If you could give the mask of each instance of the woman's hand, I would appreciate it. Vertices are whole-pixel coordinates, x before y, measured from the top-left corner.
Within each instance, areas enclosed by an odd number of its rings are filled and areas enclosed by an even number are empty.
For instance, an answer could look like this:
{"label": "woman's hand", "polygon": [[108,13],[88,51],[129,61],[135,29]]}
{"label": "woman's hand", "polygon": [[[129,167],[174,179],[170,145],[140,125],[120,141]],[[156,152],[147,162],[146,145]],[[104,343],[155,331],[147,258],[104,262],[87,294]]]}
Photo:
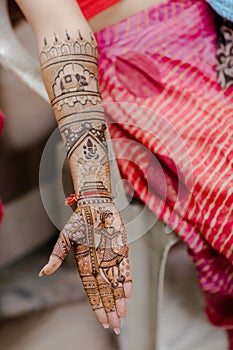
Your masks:
{"label": "woman's hand", "polygon": [[75,211],[67,222],[64,228],[60,234],[48,262],[40,271],[39,276],[51,274],[57,270],[68,253],[72,248],[74,255],[82,282],[91,306],[98,320],[102,323],[105,328],[113,327],[116,334],[120,334],[120,318],[125,317],[127,309],[126,300],[129,299],[132,293],[132,283],[128,255],[128,251],[125,227],[120,214],[114,204],[110,201],[106,202],[103,198],[96,203],[91,203],[91,200],[85,201],[90,204],[83,203],[78,205]]}

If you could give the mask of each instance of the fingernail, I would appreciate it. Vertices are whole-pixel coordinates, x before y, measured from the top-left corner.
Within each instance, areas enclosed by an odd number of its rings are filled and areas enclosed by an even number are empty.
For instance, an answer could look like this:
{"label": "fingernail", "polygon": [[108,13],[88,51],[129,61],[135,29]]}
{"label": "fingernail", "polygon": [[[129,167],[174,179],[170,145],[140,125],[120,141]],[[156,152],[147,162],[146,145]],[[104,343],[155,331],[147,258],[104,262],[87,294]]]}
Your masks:
{"label": "fingernail", "polygon": [[109,328],[109,324],[103,324],[104,329],[108,329]]}
{"label": "fingernail", "polygon": [[119,335],[120,333],[120,328],[114,328],[114,331],[116,335]]}

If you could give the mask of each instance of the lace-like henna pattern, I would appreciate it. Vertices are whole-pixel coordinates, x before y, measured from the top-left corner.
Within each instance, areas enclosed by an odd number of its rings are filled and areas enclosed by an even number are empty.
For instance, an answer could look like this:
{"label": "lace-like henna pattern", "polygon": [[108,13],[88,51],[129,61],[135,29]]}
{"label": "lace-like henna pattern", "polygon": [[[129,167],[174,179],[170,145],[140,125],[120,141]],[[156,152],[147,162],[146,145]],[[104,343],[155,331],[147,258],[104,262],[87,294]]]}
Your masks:
{"label": "lace-like henna pattern", "polygon": [[[91,255],[92,255],[90,247],[86,246],[82,246],[75,243],[73,246],[74,254],[76,262],[82,282],[87,295],[88,299],[93,310],[94,311],[98,309],[103,308],[103,306],[96,278],[93,272],[93,260]],[[98,268],[98,264],[95,268],[96,271]]]}
{"label": "lace-like henna pattern", "polygon": [[98,287],[98,284],[96,278],[93,276],[86,276],[82,278],[82,282],[85,290],[87,294],[88,299],[94,311],[99,309],[102,308],[103,308],[103,306],[101,298]]}
{"label": "lace-like henna pattern", "polygon": [[63,233],[61,233],[58,238],[57,243],[54,248],[52,252],[52,255],[54,255],[58,257],[63,261],[69,252],[71,247],[71,243],[70,242]]}
{"label": "lace-like henna pattern", "polygon": [[[60,129],[62,137],[65,142],[68,159],[78,146],[80,139],[85,139],[87,144],[83,144],[84,152],[84,157],[87,159],[91,159],[94,155],[92,148],[95,147],[95,157],[99,157],[98,153],[98,149],[94,141],[97,143],[101,143],[105,148],[105,152],[107,152],[107,146],[105,136],[106,125],[103,119],[96,117],[94,122],[86,121],[75,121],[61,125]],[[87,154],[90,153],[90,155]]]}
{"label": "lace-like henna pattern", "polygon": [[44,46],[40,54],[40,58],[42,75],[44,80],[65,146],[70,163],[71,172],[76,192],[79,195],[86,192],[91,191],[101,192],[101,194],[106,193],[106,197],[110,197],[111,193],[110,176],[106,138],[106,125],[104,111],[98,83],[98,71],[97,60],[98,56],[96,43],[92,36],[86,39],[80,34],[76,39],[71,38],[68,32],[64,39],[60,41],[55,35],[55,41],[51,45],[45,40]]}
{"label": "lace-like henna pattern", "polygon": [[104,308],[107,313],[115,311],[115,302],[111,287],[110,286],[107,282],[100,277],[97,279],[99,288],[100,294]]}
{"label": "lace-like henna pattern", "polygon": [[121,286],[121,288],[117,288],[113,289],[113,293],[114,297],[117,301],[117,299],[125,298],[125,295],[124,290]]}

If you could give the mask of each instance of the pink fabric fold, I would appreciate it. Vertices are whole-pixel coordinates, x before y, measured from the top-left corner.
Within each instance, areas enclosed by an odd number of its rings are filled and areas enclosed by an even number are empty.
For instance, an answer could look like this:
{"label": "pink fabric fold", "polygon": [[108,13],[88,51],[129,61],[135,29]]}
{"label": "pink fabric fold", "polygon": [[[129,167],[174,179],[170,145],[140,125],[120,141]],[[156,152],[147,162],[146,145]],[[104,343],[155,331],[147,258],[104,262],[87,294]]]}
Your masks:
{"label": "pink fabric fold", "polygon": [[99,32],[96,36],[99,46],[100,84],[107,114],[109,118],[109,126],[122,176],[128,180],[136,195],[153,210],[156,216],[173,228],[189,247],[190,255],[197,267],[200,285],[206,298],[208,318],[215,324],[228,329],[233,328],[233,309],[229,312],[228,307],[233,297],[233,171],[233,89],[222,90],[218,83],[216,73],[216,20],[215,15],[206,2],[199,0],[169,0],[136,14],[117,24]]}

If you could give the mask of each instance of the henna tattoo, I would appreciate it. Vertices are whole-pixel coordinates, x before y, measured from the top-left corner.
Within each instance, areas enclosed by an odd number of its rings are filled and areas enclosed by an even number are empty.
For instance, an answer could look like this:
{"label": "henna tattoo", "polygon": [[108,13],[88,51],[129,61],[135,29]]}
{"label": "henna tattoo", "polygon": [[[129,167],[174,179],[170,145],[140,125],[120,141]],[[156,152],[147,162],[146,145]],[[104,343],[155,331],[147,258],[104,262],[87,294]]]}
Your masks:
{"label": "henna tattoo", "polygon": [[105,310],[107,313],[115,311],[115,302],[111,287],[106,281],[99,276],[97,279],[99,287],[100,294]]}
{"label": "henna tattoo", "polygon": [[87,226],[85,220],[84,220],[82,211],[80,210],[81,211],[77,211],[74,213],[72,215],[65,226],[62,232],[65,237],[74,242],[84,245],[89,245],[88,243],[88,239],[86,233]]}
{"label": "henna tattoo", "polygon": [[94,190],[102,192],[102,196],[110,197],[111,193],[110,175],[106,137],[106,124],[104,114],[104,110],[98,83],[98,70],[97,61],[98,55],[96,43],[92,35],[87,39],[79,32],[77,38],[72,39],[67,30],[62,41],[55,34],[54,41],[50,46],[45,38],[43,49],[40,54],[41,70],[42,74],[60,130],[62,138],[63,138],[70,163],[71,172],[76,193],[80,195],[85,192]]}
{"label": "henna tattoo", "polygon": [[68,221],[60,235],[52,253],[63,260],[72,247],[83,285],[93,311],[104,308],[107,313],[116,311],[116,300],[124,297],[124,283],[131,281],[128,259],[128,251],[125,227],[118,211],[112,202],[110,175],[106,137],[106,126],[104,110],[98,85],[97,48],[93,36],[87,39],[79,32],[77,38],[73,39],[66,30],[63,41],[54,34],[54,42],[51,46],[46,39],[40,57],[42,74],[66,149],[77,200],[77,208]]}
{"label": "henna tattoo", "polygon": [[70,38],[61,41],[56,38],[52,45],[48,45],[47,39],[40,54],[40,58],[42,75],[46,83],[47,90],[53,107],[55,112],[59,112],[59,119],[62,115],[66,115],[74,108],[76,113],[78,109],[82,110],[85,107],[92,107],[102,103],[98,82],[97,60],[98,56],[97,48],[95,40],[91,37],[87,40],[80,37],[74,40]]}
{"label": "henna tattoo", "polygon": [[87,198],[80,198],[78,201],[80,206],[81,205],[86,205],[99,204],[103,204],[112,203],[112,197],[107,198],[107,197],[102,198],[104,197],[97,198],[97,196],[93,196],[93,199],[92,196],[88,196]]}
{"label": "henna tattoo", "polygon": [[68,239],[78,244],[89,247],[89,250],[85,249],[78,254],[81,255],[78,260],[83,260],[83,254],[89,254],[89,262],[92,273],[95,276],[101,272],[104,279],[110,283],[112,287],[116,288],[123,284],[125,280],[125,276],[121,272],[122,267],[126,265],[125,261],[128,257],[128,248],[125,243],[125,230],[118,212],[116,212],[116,208],[110,202],[106,208],[104,203],[100,203],[103,205],[96,204],[79,206],[68,221],[62,232]]}
{"label": "henna tattoo", "polygon": [[106,203],[105,202],[88,205],[79,205],[68,221],[60,235],[52,253],[63,260],[72,247],[76,262],[82,282],[92,309],[95,311],[102,308],[108,313],[116,311],[116,300],[125,298],[124,289],[124,284],[132,281],[131,277],[128,256],[128,247],[124,244],[125,228],[120,215],[116,208],[112,202]]}
{"label": "henna tattoo", "polygon": [[113,293],[115,300],[125,298],[124,288],[120,287],[121,288],[117,288],[113,289]]}
{"label": "henna tattoo", "polygon": [[69,239],[62,233],[61,233],[54,248],[52,252],[52,255],[54,255],[58,257],[63,261],[69,252],[71,247],[71,245]]}
{"label": "henna tattoo", "polygon": [[96,276],[99,272],[99,267],[95,250],[95,241],[94,232],[93,219],[91,209],[89,206],[84,206],[83,209],[85,213],[87,222],[87,230],[88,240],[90,248],[90,253],[92,268],[93,275]]}
{"label": "henna tattoo", "polygon": [[[98,148],[94,142],[102,144],[105,149],[106,154],[107,152],[107,147],[105,135],[106,125],[101,119],[96,118],[96,122],[91,122],[86,119],[86,122],[72,121],[62,125],[60,127],[61,134],[65,143],[68,159],[72,153],[79,144],[79,139],[87,139],[87,142],[91,142],[91,145],[94,145],[96,153],[99,159]],[[84,148],[84,155],[87,155],[87,150]],[[87,147],[84,143],[83,147]],[[87,159],[91,159],[88,156]]]}
{"label": "henna tattoo", "polygon": [[99,309],[104,307],[103,306],[101,299],[101,296],[98,289],[98,284],[96,278],[93,276],[86,276],[82,278],[82,282],[91,306],[93,306],[92,307],[94,311]]}

